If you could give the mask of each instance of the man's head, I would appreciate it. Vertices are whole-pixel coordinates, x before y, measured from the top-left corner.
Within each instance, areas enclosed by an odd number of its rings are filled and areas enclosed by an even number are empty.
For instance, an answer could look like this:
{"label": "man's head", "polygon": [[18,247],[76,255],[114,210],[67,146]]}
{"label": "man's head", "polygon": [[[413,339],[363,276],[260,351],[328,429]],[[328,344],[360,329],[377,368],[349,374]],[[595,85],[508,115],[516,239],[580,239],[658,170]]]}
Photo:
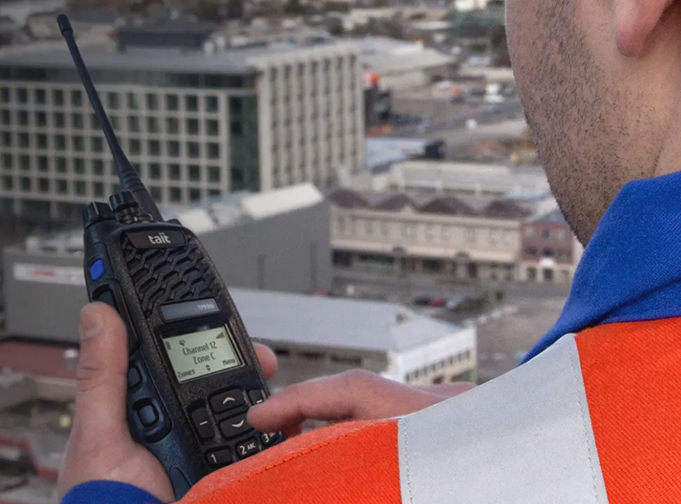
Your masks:
{"label": "man's head", "polygon": [[522,102],[552,189],[567,220],[582,243],[587,242],[605,211],[623,185],[629,180],[654,176],[681,170],[681,0],[507,0],[507,30],[511,55]]}

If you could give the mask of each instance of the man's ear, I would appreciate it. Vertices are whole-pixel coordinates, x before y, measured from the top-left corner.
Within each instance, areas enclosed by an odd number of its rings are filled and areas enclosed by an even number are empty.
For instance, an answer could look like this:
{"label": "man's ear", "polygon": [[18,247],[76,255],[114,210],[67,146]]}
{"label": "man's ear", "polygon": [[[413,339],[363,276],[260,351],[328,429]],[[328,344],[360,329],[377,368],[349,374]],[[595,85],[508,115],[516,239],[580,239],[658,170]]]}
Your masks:
{"label": "man's ear", "polygon": [[630,57],[639,57],[645,49],[646,42],[651,34],[660,22],[666,10],[673,4],[675,0],[613,0],[615,8],[616,38],[618,49],[623,56]]}

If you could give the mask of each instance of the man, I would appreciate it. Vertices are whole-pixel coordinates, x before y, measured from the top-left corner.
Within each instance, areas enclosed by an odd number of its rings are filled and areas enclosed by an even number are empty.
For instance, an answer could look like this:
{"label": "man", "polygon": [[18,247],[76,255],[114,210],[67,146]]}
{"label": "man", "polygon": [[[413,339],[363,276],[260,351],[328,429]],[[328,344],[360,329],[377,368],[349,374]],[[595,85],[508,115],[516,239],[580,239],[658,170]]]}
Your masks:
{"label": "man", "polygon": [[[411,503],[681,503],[681,241],[681,109],[681,0],[507,0],[507,27],[512,59],[523,104],[554,193],[575,234],[587,247],[562,316],[522,366],[496,380],[452,398],[458,386],[426,390],[392,383],[366,373],[352,373],[293,386],[251,410],[248,421],[260,430],[296,432],[302,419],[353,420],[291,438],[287,442],[209,476],[192,489],[182,503]],[[89,306],[83,311],[80,385],[72,436],[59,482],[65,503],[104,502],[140,503],[173,500],[169,481],[154,457],[131,442],[124,420],[125,332],[119,320],[106,306]],[[275,370],[274,358],[259,347],[260,360],[269,376]]]}

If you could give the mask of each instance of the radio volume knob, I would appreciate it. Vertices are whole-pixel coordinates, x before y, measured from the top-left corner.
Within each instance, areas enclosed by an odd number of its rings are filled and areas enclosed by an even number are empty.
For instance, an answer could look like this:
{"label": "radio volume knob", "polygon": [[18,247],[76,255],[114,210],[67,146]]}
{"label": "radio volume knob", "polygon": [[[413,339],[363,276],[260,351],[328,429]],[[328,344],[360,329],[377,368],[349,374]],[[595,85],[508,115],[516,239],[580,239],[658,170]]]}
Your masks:
{"label": "radio volume knob", "polygon": [[114,216],[110,208],[106,203],[98,202],[92,202],[86,206],[86,207],[83,211],[83,218],[84,226],[87,227],[99,221],[114,219]]}
{"label": "radio volume knob", "polygon": [[134,196],[131,192],[127,191],[122,192],[117,194],[112,195],[109,200],[109,204],[114,213],[119,213],[126,210],[136,210],[139,206],[139,204]]}

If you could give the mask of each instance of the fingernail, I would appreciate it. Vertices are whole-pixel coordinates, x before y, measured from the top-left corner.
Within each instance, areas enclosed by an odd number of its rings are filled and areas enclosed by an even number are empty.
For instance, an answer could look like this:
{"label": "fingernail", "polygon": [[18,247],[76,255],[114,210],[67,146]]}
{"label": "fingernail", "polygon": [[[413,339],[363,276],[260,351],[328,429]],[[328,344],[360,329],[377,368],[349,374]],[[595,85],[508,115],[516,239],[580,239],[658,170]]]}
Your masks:
{"label": "fingernail", "polygon": [[100,331],[102,324],[102,318],[99,311],[90,307],[87,307],[81,311],[80,330],[80,338],[83,339],[89,338],[97,335]]}

